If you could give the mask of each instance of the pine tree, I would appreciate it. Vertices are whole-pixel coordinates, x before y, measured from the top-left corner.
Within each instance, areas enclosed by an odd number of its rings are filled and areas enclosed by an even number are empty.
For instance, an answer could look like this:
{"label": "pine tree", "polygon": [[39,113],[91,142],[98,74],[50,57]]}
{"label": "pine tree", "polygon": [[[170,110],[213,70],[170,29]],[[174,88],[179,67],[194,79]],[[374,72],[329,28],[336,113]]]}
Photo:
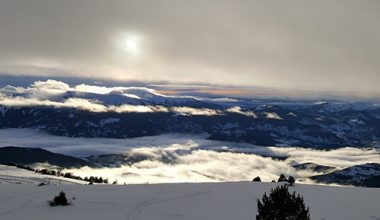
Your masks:
{"label": "pine tree", "polygon": [[274,189],[272,189],[268,197],[266,193],[263,195],[262,202],[258,198],[257,207],[257,211],[256,220],[310,220],[309,208],[306,208],[303,198],[299,195],[296,195],[294,191],[293,194],[290,193],[287,186],[279,186]]}
{"label": "pine tree", "polygon": [[278,182],[287,182],[287,179],[285,175],[283,174],[281,174],[278,180]]}
{"label": "pine tree", "polygon": [[293,186],[295,182],[295,178],[293,176],[289,176],[288,181],[289,185],[292,186]]}
{"label": "pine tree", "polygon": [[65,206],[69,205],[69,203],[64,192],[62,190],[58,195],[54,197],[53,201],[51,201],[49,202],[50,206],[59,206],[57,205]]}
{"label": "pine tree", "polygon": [[258,176],[256,177],[251,181],[256,182],[261,182],[261,178]]}

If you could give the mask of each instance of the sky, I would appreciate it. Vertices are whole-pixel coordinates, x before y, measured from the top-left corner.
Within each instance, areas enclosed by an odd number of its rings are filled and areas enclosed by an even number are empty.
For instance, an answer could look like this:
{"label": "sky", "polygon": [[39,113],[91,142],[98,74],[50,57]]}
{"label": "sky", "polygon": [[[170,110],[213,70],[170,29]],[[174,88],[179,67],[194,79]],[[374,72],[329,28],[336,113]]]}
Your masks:
{"label": "sky", "polygon": [[380,2],[376,0],[353,1],[355,0],[288,1],[224,0],[200,0],[184,1],[158,0],[152,1],[112,0],[108,1],[94,0],[0,0],[0,74],[14,76],[77,77],[126,81],[167,81],[173,83],[205,83],[268,87],[272,88],[320,91],[332,91],[358,93],[371,96],[380,94],[379,86],[380,82]]}

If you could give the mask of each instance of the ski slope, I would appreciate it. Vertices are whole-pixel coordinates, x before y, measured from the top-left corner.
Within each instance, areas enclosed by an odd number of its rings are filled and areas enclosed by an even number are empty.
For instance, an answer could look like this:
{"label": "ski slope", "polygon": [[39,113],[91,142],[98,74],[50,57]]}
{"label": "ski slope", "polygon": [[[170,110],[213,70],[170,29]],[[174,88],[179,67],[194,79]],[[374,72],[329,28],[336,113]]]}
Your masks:
{"label": "ski slope", "polygon": [[[2,166],[0,173],[1,178],[0,185],[0,220],[32,219],[45,220],[75,219],[88,220],[100,219],[125,220],[167,220],[174,219],[197,220],[242,220],[255,219],[256,211],[256,201],[267,191],[279,184],[277,183],[232,182],[226,183],[194,183],[160,184],[120,185],[88,185],[74,184],[63,181],[55,181],[48,185],[38,187],[37,183],[46,180],[44,176],[26,171],[22,171],[14,176],[9,172],[5,172],[6,167]],[[310,207],[312,219],[337,220],[373,220],[380,219],[379,203],[380,199],[380,189],[305,185],[297,184],[292,188],[304,197],[306,205]],[[50,207],[47,202],[62,190],[72,200],[73,205],[66,207]],[[17,182],[13,181],[15,177],[25,180]]]}

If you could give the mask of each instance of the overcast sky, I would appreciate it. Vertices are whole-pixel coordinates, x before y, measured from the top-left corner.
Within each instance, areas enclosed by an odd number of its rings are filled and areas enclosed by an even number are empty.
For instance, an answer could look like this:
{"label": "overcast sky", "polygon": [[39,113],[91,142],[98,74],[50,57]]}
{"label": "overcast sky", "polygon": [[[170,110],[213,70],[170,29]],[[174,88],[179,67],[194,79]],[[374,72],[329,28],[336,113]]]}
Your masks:
{"label": "overcast sky", "polygon": [[370,94],[380,91],[380,1],[329,0],[311,1],[254,1],[194,0],[188,1],[174,0],[131,1],[123,0],[0,0],[0,73],[16,74],[59,76],[76,76],[130,80],[158,80],[250,85],[282,88],[303,89],[324,91],[339,90],[357,91]]}

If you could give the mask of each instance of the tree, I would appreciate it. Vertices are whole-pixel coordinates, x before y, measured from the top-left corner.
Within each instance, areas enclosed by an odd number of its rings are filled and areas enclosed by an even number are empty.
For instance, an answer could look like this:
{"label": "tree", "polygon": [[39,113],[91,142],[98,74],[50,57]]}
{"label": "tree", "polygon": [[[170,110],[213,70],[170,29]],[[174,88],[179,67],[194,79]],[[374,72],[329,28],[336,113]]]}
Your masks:
{"label": "tree", "polygon": [[266,193],[264,195],[261,202],[258,198],[257,207],[257,211],[256,220],[310,220],[309,208],[305,206],[303,198],[298,194],[297,196],[294,191],[293,194],[290,193],[287,186],[279,186],[274,189],[272,189],[268,197]]}
{"label": "tree", "polygon": [[53,201],[49,201],[50,206],[65,206],[69,205],[69,203],[64,192],[62,190],[58,195],[54,197]]}
{"label": "tree", "polygon": [[261,178],[258,176],[256,177],[251,181],[256,182],[261,182]]}
{"label": "tree", "polygon": [[285,175],[283,174],[281,174],[278,180],[278,182],[287,182],[287,179]]}
{"label": "tree", "polygon": [[293,186],[295,182],[295,178],[293,176],[289,176],[288,181],[289,185],[292,186]]}

